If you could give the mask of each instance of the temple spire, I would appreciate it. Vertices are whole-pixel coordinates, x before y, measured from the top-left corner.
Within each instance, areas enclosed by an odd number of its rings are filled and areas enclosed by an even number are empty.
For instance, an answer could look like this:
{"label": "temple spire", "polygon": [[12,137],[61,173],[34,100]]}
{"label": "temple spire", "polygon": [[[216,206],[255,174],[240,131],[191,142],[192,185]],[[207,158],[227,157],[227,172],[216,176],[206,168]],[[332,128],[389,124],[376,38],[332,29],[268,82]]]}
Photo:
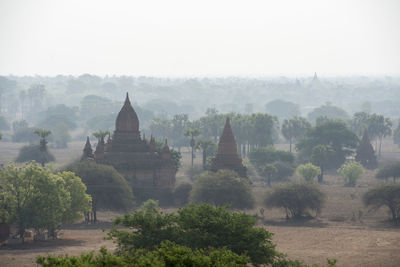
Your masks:
{"label": "temple spire", "polygon": [[82,158],[93,158],[93,152],[90,141],[89,136],[87,136],[87,139],[84,147],[83,152]]}
{"label": "temple spire", "polygon": [[225,125],[221,136],[219,141],[218,148],[218,153],[221,154],[228,154],[237,155],[237,145],[232,130],[230,123],[230,118],[228,117],[227,116]]}

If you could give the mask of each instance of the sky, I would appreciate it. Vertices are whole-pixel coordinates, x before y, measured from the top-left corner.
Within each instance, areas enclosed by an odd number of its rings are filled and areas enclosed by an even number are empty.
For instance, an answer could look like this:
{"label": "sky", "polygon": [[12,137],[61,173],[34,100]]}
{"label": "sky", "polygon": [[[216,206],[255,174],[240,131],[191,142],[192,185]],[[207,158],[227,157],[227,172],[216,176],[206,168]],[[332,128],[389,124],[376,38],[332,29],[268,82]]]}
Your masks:
{"label": "sky", "polygon": [[328,75],[366,74],[391,75],[400,73],[400,0],[309,0],[299,1],[277,0],[273,1],[177,0],[146,1],[100,0],[0,0],[0,75],[79,75],[85,73],[101,75],[194,76],[220,76],[311,75],[315,72]]}

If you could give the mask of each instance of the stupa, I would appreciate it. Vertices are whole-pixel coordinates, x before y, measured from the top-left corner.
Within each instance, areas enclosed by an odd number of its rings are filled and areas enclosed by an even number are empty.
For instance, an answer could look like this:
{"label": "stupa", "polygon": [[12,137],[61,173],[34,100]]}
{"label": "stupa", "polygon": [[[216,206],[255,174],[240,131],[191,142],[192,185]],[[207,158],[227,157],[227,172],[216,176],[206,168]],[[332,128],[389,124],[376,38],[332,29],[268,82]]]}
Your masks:
{"label": "stupa", "polygon": [[221,169],[227,169],[232,170],[238,173],[242,177],[247,177],[246,171],[247,173],[246,167],[244,167],[242,163],[242,159],[238,156],[237,149],[237,144],[230,125],[230,119],[226,117],[226,122],[221,136],[219,140],[218,147],[217,155],[212,161],[210,170],[214,172]]}
{"label": "stupa", "polygon": [[93,158],[96,163],[111,165],[120,173],[125,177],[132,187],[135,197],[139,199],[152,198],[158,199],[154,192],[160,192],[160,189],[169,189],[174,186],[176,169],[166,140],[162,151],[156,152],[155,138],[151,136],[149,144],[145,138],[142,139],[140,134],[138,117],[130,102],[129,97],[127,92],[124,104],[119,113],[116,120],[114,134],[105,143],[104,138],[100,138],[93,156],[92,156],[90,143],[88,138],[87,140],[82,158]]}

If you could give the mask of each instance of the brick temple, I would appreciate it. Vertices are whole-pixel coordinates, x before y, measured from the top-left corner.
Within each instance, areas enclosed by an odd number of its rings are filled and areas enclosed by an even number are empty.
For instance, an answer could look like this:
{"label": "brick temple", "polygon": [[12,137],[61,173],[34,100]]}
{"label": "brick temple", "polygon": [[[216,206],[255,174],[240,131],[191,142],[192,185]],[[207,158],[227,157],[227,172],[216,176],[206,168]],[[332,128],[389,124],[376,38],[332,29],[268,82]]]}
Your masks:
{"label": "brick temple", "polygon": [[156,147],[155,138],[151,137],[148,143],[145,137],[141,138],[138,117],[130,102],[128,92],[124,104],[119,113],[116,120],[114,134],[105,142],[103,137],[98,143],[94,154],[88,137],[84,149],[83,158],[93,158],[96,163],[111,165],[120,173],[125,177],[132,187],[135,197],[142,198],[149,198],[147,197],[157,198],[153,193],[162,189],[168,189],[173,187],[175,183],[175,179],[176,169],[171,157],[170,150],[166,140],[162,150],[157,152]]}
{"label": "brick temple", "polygon": [[238,156],[237,149],[237,144],[231,128],[230,122],[230,118],[227,118],[222,134],[219,140],[218,147],[217,155],[212,161],[211,167],[211,171],[216,171],[222,169],[229,169],[234,171],[238,173],[242,177],[247,177],[246,171],[247,173],[246,167],[244,167],[242,163],[242,159]]}

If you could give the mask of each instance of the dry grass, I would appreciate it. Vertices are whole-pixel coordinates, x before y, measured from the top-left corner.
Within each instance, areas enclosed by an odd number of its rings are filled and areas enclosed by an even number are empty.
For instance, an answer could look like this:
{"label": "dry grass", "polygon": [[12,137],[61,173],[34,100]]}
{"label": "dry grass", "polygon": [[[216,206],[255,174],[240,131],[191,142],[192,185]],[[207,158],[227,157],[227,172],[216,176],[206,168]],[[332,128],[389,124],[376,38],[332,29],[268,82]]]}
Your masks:
{"label": "dry grass", "polygon": [[[326,258],[335,258],[339,260],[339,266],[399,266],[400,260],[400,228],[395,228],[386,220],[390,217],[387,210],[383,209],[373,212],[364,207],[362,203],[362,196],[365,191],[379,182],[374,177],[374,172],[368,170],[358,182],[356,187],[345,187],[343,179],[333,172],[325,174],[325,183],[320,188],[327,194],[326,203],[321,213],[316,219],[300,222],[286,222],[284,211],[279,209],[264,209],[264,219],[260,221],[260,226],[265,227],[275,234],[273,240],[277,245],[277,249],[292,258],[297,259],[309,264],[316,263],[322,264],[326,263]],[[103,245],[109,248],[114,248],[114,243],[102,239],[106,236],[99,228],[102,227],[109,228],[109,222],[119,213],[109,212],[99,212],[99,218],[102,223],[97,228],[92,226],[78,225],[68,227],[63,230],[60,240],[41,242],[14,247],[4,247],[0,249],[0,266],[34,266],[34,257],[39,254],[67,254],[74,255],[93,250],[97,250]],[[74,142],[65,150],[52,150],[56,157],[58,164],[66,164],[80,156],[84,142]],[[260,213],[260,208],[265,208],[263,203],[266,195],[272,189],[262,186],[258,183],[254,183],[253,190],[256,201],[256,208],[246,211],[251,214]],[[21,145],[0,142],[0,162],[5,163],[15,158]],[[187,174],[190,169],[190,154],[183,150],[183,164],[177,175],[177,183],[184,182],[190,180]],[[399,159],[400,150],[385,139],[382,157],[385,161]],[[199,153],[195,160],[196,166],[201,166],[201,157]],[[168,212],[177,210],[169,208]],[[289,147],[282,145],[280,149]],[[292,179],[299,180],[299,176]],[[279,185],[273,184],[273,188]]]}

